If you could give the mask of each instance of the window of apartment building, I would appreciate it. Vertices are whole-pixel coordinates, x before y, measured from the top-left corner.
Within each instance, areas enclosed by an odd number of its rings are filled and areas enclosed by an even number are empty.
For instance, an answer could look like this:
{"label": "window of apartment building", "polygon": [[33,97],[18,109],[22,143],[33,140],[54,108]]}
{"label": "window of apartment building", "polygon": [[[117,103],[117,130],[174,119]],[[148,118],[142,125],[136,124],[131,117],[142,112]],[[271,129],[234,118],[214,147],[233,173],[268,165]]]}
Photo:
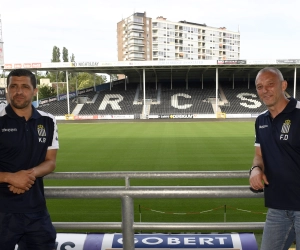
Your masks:
{"label": "window of apartment building", "polygon": [[132,39],[134,40],[130,40],[129,43],[130,44],[143,44],[143,42],[144,41],[140,40]]}
{"label": "window of apartment building", "polygon": [[158,42],[160,43],[164,43],[166,40],[166,38],[164,37],[158,37]]}
{"label": "window of apartment building", "polygon": [[143,27],[141,26],[135,25],[131,25],[127,28],[129,29],[132,30],[130,29],[143,30]]}
{"label": "window of apartment building", "polygon": [[183,52],[188,52],[189,54],[190,50],[190,47],[183,47]]}
{"label": "window of apartment building", "polygon": [[143,48],[141,47],[133,46],[129,48],[129,52],[138,51],[139,52],[143,52]]}
{"label": "window of apartment building", "polygon": [[166,36],[166,34],[165,30],[159,30],[157,34],[159,36]]}
{"label": "window of apartment building", "polygon": [[164,23],[158,22],[157,25],[157,27],[162,29],[166,29],[166,23]]}
{"label": "window of apartment building", "polygon": [[165,48],[165,44],[158,44],[158,51],[163,51]]}
{"label": "window of apartment building", "polygon": [[175,43],[175,38],[167,38],[167,43]]}
{"label": "window of apartment building", "polygon": [[167,31],[167,36],[175,36],[175,32],[173,31]]}
{"label": "window of apartment building", "polygon": [[175,25],[173,24],[167,24],[167,29],[173,29],[174,30],[175,29]]}
{"label": "window of apartment building", "polygon": [[191,28],[186,26],[183,26],[183,31],[185,31],[190,32],[191,30]]}
{"label": "window of apartment building", "polygon": [[142,37],[140,38],[144,37],[142,33],[134,32],[133,32],[129,34],[131,35],[129,36],[138,37]]}
{"label": "window of apartment building", "polygon": [[141,17],[134,16],[133,18],[133,22],[139,23],[143,23],[143,18]]}
{"label": "window of apartment building", "polygon": [[198,33],[198,28],[194,27],[190,29],[194,32],[192,33]]}

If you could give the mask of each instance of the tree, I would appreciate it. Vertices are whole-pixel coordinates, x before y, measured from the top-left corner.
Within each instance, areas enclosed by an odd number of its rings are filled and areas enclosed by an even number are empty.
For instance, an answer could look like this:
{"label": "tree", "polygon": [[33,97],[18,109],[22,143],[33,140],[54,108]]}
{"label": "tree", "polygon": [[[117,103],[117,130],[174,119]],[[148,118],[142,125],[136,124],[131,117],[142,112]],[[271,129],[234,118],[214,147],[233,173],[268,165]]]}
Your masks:
{"label": "tree", "polygon": [[78,85],[78,89],[82,89],[94,86],[94,85],[98,85],[104,83],[106,80],[105,76],[97,75],[98,74],[93,74],[85,72],[81,72],[83,73],[78,73],[77,78],[78,82],[77,87]]}
{"label": "tree", "polygon": [[63,62],[68,62],[68,51],[64,46],[63,49]]}
{"label": "tree", "polygon": [[52,57],[51,62],[60,62],[60,58],[61,54],[60,53],[60,49],[56,46],[54,46],[52,52]]}
{"label": "tree", "polygon": [[75,62],[75,56],[72,52],[72,56],[70,58],[70,62]]}
{"label": "tree", "polygon": [[55,96],[57,95],[56,92],[56,90],[52,87],[45,85],[43,85],[39,87],[38,90],[39,99],[42,99]]}
{"label": "tree", "polygon": [[[65,82],[66,80],[66,75],[65,71],[62,71],[58,72],[46,72],[48,73],[47,75],[50,79],[51,82]],[[60,49],[56,46],[54,46],[52,52],[52,57],[51,62],[61,62],[60,56],[61,57]],[[62,55],[63,62],[68,62],[68,50],[65,46],[64,48],[63,46]],[[72,56],[75,60],[75,57],[73,53]]]}
{"label": "tree", "polygon": [[[69,92],[74,91],[77,89],[82,89],[90,87],[104,83],[107,80],[105,75],[101,75],[84,72],[79,73],[69,72]],[[59,82],[66,82],[66,71],[53,71],[51,72],[47,72],[46,77],[50,78],[50,83]],[[65,47],[63,47],[62,52],[62,62],[68,62],[70,58],[70,62],[75,62],[75,56],[73,52],[69,59],[68,49]],[[61,56],[60,49],[56,46],[54,46],[52,52],[52,57],[51,62],[61,62]],[[59,84],[54,88],[52,93],[56,91],[58,88],[58,94],[62,94],[66,93],[66,85]],[[42,98],[50,97],[46,95],[52,92],[48,89],[48,90],[43,87],[42,91],[44,96],[44,93],[46,97]],[[116,75],[112,75],[112,77],[114,80]],[[55,93],[53,96],[57,95]]]}

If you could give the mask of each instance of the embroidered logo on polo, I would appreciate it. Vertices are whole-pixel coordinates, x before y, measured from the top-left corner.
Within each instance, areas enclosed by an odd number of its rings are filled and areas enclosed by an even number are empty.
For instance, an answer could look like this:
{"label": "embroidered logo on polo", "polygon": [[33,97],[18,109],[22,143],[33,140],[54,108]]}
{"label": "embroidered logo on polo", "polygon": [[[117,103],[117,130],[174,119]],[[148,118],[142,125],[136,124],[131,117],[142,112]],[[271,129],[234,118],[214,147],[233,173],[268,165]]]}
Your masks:
{"label": "embroidered logo on polo", "polygon": [[38,139],[40,143],[45,143],[46,141],[46,131],[44,126],[42,125],[38,125],[37,128],[38,135],[40,136]]}
{"label": "embroidered logo on polo", "polygon": [[17,128],[4,128],[0,131],[5,132],[17,132]]}
{"label": "embroidered logo on polo", "polygon": [[291,120],[285,120],[282,126],[281,131],[282,134],[280,136],[280,140],[288,140],[288,135],[291,125]]}

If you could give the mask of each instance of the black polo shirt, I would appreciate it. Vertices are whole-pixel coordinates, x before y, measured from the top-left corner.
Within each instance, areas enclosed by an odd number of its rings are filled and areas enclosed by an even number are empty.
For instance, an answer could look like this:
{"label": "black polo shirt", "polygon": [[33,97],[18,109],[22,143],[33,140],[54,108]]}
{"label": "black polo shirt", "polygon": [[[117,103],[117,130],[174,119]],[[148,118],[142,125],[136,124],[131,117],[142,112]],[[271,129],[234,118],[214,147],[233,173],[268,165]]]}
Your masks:
{"label": "black polo shirt", "polygon": [[[50,114],[37,110],[33,107],[33,113],[31,118],[27,122],[24,117],[19,117],[13,110],[9,104],[6,108],[0,111],[0,172],[15,172],[32,168],[38,165],[44,161],[48,149],[58,149],[57,128],[55,118]],[[15,194],[8,190],[7,183],[0,183],[0,212],[26,213],[42,211],[46,208],[44,193],[43,178],[37,178],[31,189],[23,194]]]}
{"label": "black polo shirt", "polygon": [[269,183],[269,185],[265,187],[264,196],[265,194],[265,206],[271,208],[286,210],[295,210],[300,211],[300,102],[290,97],[290,101],[284,110],[273,119],[271,117],[269,111],[267,111],[256,118],[255,128],[256,134],[255,146],[260,146],[262,153],[265,169],[265,173]]}

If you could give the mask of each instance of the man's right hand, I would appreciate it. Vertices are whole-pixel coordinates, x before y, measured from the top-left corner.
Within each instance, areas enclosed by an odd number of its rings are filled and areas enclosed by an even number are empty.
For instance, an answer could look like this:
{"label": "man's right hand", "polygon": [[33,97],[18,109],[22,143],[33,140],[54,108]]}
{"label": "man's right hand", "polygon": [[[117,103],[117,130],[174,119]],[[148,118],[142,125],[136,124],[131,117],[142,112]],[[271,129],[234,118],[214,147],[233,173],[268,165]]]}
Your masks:
{"label": "man's right hand", "polygon": [[15,193],[19,194],[29,190],[34,184],[36,178],[35,177],[33,168],[28,170],[22,170],[15,173],[10,173],[8,176],[8,181],[7,181],[9,185],[8,186],[11,192]]}

